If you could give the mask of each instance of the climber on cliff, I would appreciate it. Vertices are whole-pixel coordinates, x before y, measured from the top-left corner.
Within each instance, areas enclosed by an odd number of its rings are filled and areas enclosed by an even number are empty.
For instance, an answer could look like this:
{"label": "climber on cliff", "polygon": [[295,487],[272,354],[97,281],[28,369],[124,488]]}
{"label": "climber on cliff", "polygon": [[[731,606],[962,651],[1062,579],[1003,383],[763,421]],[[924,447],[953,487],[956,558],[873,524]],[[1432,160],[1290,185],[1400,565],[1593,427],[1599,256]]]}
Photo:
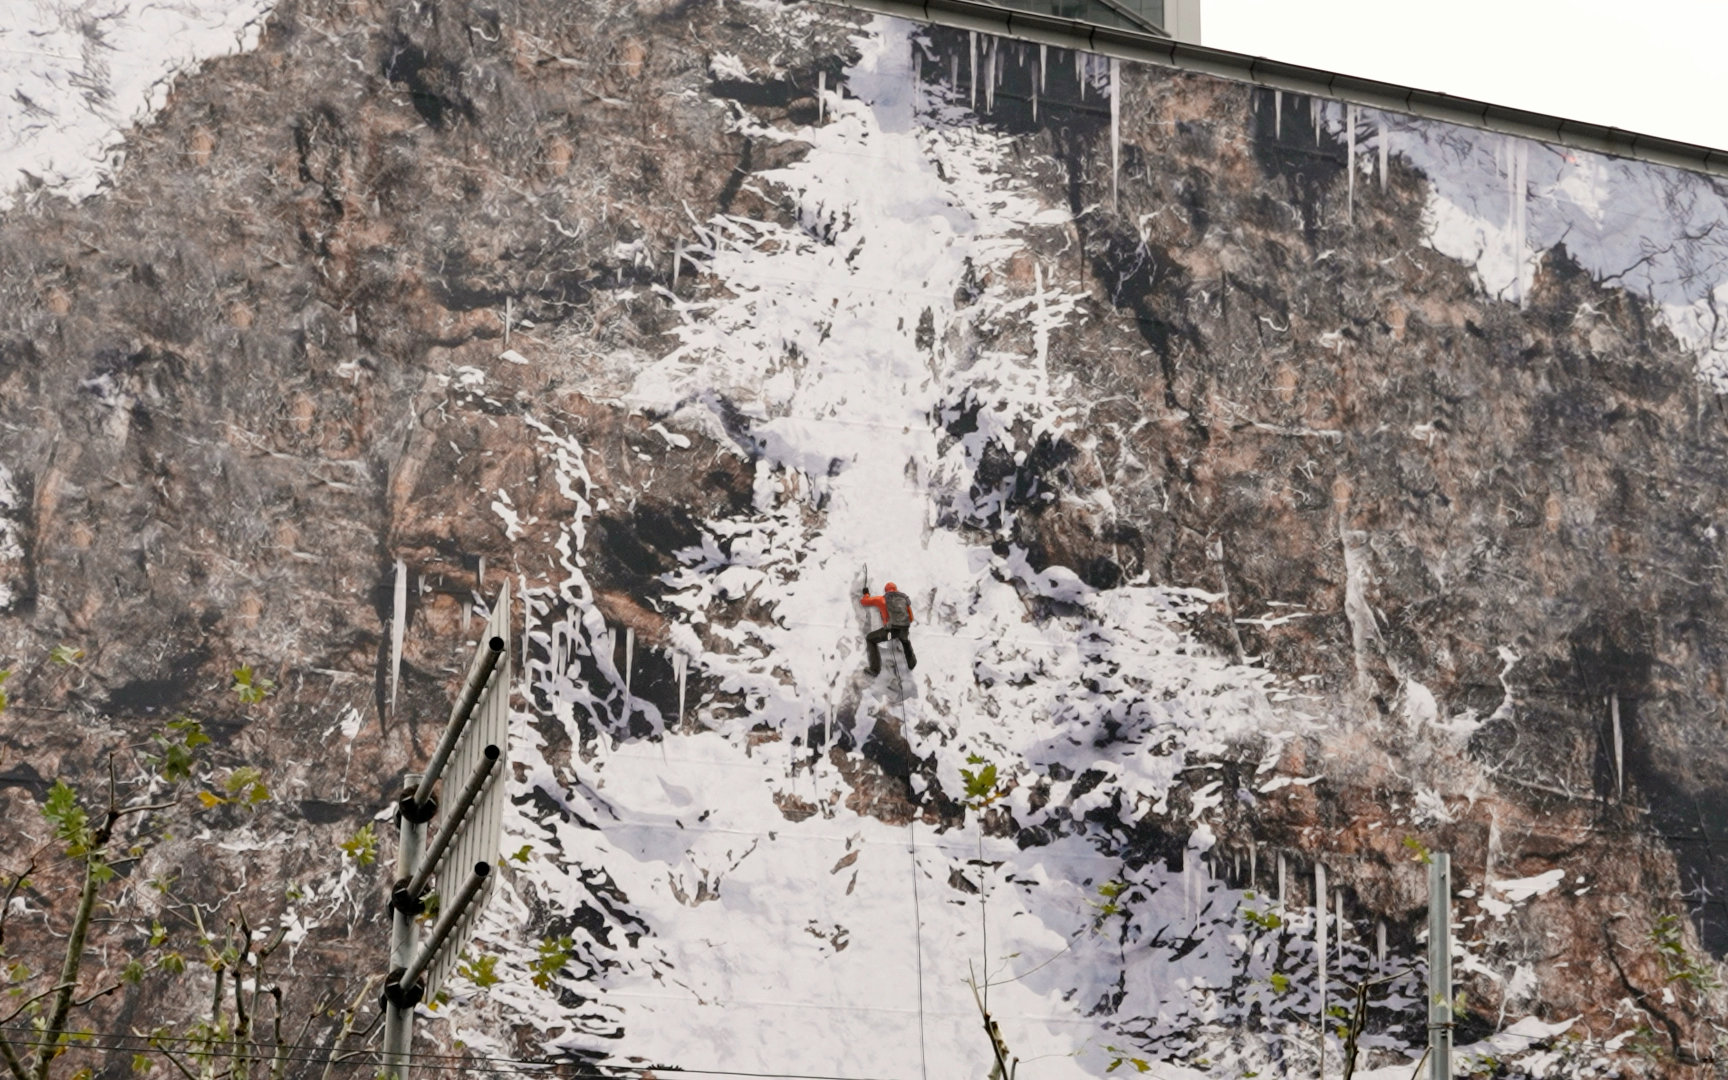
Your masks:
{"label": "climber on cliff", "polygon": [[881,663],[879,644],[890,638],[897,640],[903,648],[908,670],[915,668],[916,660],[908,635],[913,616],[909,597],[898,591],[894,582],[888,582],[881,596],[871,596],[867,584],[862,590],[861,605],[876,608],[884,624],[866,634],[869,673],[873,676],[879,674]]}

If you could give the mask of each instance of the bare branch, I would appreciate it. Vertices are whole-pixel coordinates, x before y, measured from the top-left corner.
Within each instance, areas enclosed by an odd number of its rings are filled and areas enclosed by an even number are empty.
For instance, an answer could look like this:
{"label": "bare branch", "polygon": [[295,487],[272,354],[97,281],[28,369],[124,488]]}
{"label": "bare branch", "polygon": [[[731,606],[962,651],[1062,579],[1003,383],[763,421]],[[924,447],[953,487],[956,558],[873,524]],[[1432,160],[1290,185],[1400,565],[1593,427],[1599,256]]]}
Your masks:
{"label": "bare branch", "polygon": [[0,898],[0,944],[4,943],[5,922],[10,910],[10,905],[13,898],[29,879],[36,869],[38,857],[44,849],[40,847],[30,854],[25,869],[14,877],[3,898]]}
{"label": "bare branch", "polygon": [[0,1034],[0,1055],[5,1061],[15,1080],[29,1080],[25,1065],[18,1056],[10,1041],[2,1034]]}
{"label": "bare branch", "polygon": [[191,1071],[170,1051],[165,1047],[159,1047],[155,1048],[188,1080],[198,1080],[197,1076]]}
{"label": "bare branch", "polygon": [[80,1000],[74,1002],[73,1008],[81,1008],[102,997],[119,989],[124,984],[116,982]]}
{"label": "bare branch", "polygon": [[354,1030],[354,1023],[362,1004],[370,995],[373,987],[379,980],[374,976],[367,979],[353,1003],[344,1013],[342,1024],[330,1044],[331,1055],[321,1076],[321,1080],[329,1080],[331,1071],[340,1056],[341,1045]]}
{"label": "bare branch", "polygon": [[33,1003],[65,988],[63,985],[55,985],[25,1000],[4,1017],[0,1019],[0,1025],[5,1025],[15,1018]]}

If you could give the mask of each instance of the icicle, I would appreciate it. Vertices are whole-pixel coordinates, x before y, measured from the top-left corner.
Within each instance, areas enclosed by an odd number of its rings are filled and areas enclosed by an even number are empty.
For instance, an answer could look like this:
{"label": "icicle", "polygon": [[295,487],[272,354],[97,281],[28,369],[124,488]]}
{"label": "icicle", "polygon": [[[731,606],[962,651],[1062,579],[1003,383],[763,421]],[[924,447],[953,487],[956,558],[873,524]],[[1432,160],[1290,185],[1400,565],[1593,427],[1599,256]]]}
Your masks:
{"label": "icicle", "polygon": [[1112,165],[1112,208],[1115,212],[1119,207],[1120,124],[1120,101],[1121,93],[1119,60],[1112,56],[1109,67],[1110,87],[1111,157]]}
{"label": "icicle", "polygon": [[479,556],[477,563],[476,591],[484,597],[485,591],[485,575],[486,561],[484,556]]}
{"label": "icicle", "polygon": [[977,58],[978,44],[976,31],[969,31],[969,82],[970,106],[975,110],[977,103]]}
{"label": "icicle", "polygon": [[506,296],[506,309],[503,328],[503,343],[505,348],[509,348],[511,329],[513,318],[513,298]]}
{"label": "icicle", "polygon": [[1382,919],[1376,922],[1376,960],[1379,967],[1383,968],[1385,963],[1387,947],[1387,929],[1386,924]]}
{"label": "icicle", "polygon": [[1483,893],[1485,897],[1493,887],[1496,854],[1500,846],[1497,811],[1491,812],[1486,848],[1483,881]]}
{"label": "icicle", "polygon": [[1382,114],[1378,135],[1378,182],[1382,192],[1386,189],[1388,181],[1390,140],[1391,134]]}
{"label": "icicle", "polygon": [[1610,695],[1610,714],[1612,726],[1613,749],[1617,799],[1623,801],[1624,797],[1623,734],[1617,692]]}
{"label": "icicle", "polygon": [[1281,138],[1282,104],[1282,91],[1274,89],[1274,136],[1276,140]]}
{"label": "icicle", "polygon": [[1315,140],[1315,145],[1319,146],[1321,142],[1322,116],[1323,112],[1319,98],[1310,98],[1310,107],[1311,119],[1314,130]]}
{"label": "icicle", "polygon": [[389,703],[392,713],[396,702],[407,612],[408,578],[404,560],[400,557],[395,560],[395,574],[391,636],[391,667]]}
{"label": "icicle", "polygon": [[1248,884],[1249,888],[1254,888],[1257,883],[1257,843],[1251,840],[1249,851],[1249,871]]}
{"label": "icicle", "polygon": [[1287,906],[1287,866],[1284,854],[1280,852],[1277,858],[1277,896],[1279,905],[1282,909]]}
{"label": "icicle", "polygon": [[1347,223],[1353,223],[1353,208],[1356,179],[1356,169],[1354,161],[1356,142],[1356,113],[1354,104],[1345,104],[1346,120],[1347,164]]}
{"label": "icicle", "polygon": [[[1316,981],[1319,1000],[1318,1016],[1321,1029],[1325,1030],[1327,1015],[1328,945],[1326,900],[1328,895],[1326,870],[1323,864],[1317,861],[1315,865],[1314,903],[1315,917],[1315,947],[1318,967]],[[1324,1076],[1323,1066],[1319,1075]]]}
{"label": "icicle", "polygon": [[683,245],[681,239],[676,242],[672,267],[671,278],[671,286],[675,291],[679,278],[680,266],[683,255]]}
{"label": "icicle", "polygon": [[818,71],[818,124],[825,122],[826,88],[826,71]]}
{"label": "icicle", "polygon": [[1037,122],[1040,93],[1039,87],[1035,84],[1032,91],[1031,98],[1031,111],[1033,123]]}
{"label": "icicle", "polygon": [[680,729],[683,727],[686,698],[688,655],[682,652],[674,652],[672,656],[672,664],[678,688],[678,709],[677,718]]}
{"label": "icicle", "polygon": [[1039,53],[1039,69],[1037,86],[1041,93],[1045,88],[1047,64],[1047,53],[1048,49],[1047,45],[1040,44]]}
{"label": "icicle", "polygon": [[1034,263],[1035,279],[1035,308],[1034,343],[1039,379],[1048,379],[1049,371],[1049,321],[1046,317],[1045,304],[1045,294],[1041,263]]}
{"label": "icicle", "polygon": [[634,628],[627,626],[625,633],[625,663],[624,678],[626,703],[632,699],[631,691],[633,668],[633,661],[635,645],[635,635]]}
{"label": "icicle", "polygon": [[983,50],[983,112],[995,112],[995,57],[1002,51],[997,48],[990,48],[990,43],[985,40],[985,50]]}
{"label": "icicle", "polygon": [[1528,154],[1528,143],[1518,139],[1513,149],[1515,222],[1513,231],[1517,298],[1521,308],[1526,306],[1527,298],[1523,279],[1527,262]]}
{"label": "icicle", "polygon": [[954,54],[950,56],[950,87],[953,93],[957,96],[958,92],[958,55]]}
{"label": "icicle", "polygon": [[1334,909],[1336,921],[1335,948],[1341,955],[1342,949],[1342,942],[1347,924],[1345,914],[1345,894],[1343,888],[1335,889],[1334,898]]}
{"label": "icicle", "polygon": [[1075,50],[1075,69],[1076,79],[1079,85],[1080,101],[1085,101],[1087,57],[1082,51]]}

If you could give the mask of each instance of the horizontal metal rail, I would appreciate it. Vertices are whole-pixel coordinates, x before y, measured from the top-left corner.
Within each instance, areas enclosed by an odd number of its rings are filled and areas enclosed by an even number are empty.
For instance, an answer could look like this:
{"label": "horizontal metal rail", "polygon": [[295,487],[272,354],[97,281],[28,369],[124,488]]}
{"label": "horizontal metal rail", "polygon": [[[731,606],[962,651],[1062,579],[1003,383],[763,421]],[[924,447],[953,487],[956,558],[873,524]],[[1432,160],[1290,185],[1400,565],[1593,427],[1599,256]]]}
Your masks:
{"label": "horizontal metal rail", "polygon": [[1296,93],[1308,94],[1563,146],[1728,177],[1728,151],[1525,110],[1242,54],[1114,27],[1002,7],[980,0],[821,0],[829,4],[1148,63]]}
{"label": "horizontal metal rail", "polygon": [[468,678],[438,746],[414,795],[415,802],[423,806],[432,796],[433,789],[459,740],[503,653],[504,643],[501,637],[494,636],[488,640],[486,650],[480,654],[477,665]]}
{"label": "horizontal metal rail", "polygon": [[485,747],[481,760],[477,762],[467,782],[455,801],[443,811],[443,818],[436,836],[420,860],[419,868],[407,888],[407,898],[412,901],[419,898],[429,885],[446,850],[461,832],[470,810],[484,789],[501,755],[499,747],[490,744]]}
{"label": "horizontal metal rail", "polygon": [[430,936],[401,977],[399,985],[406,990],[413,988],[431,965],[461,919],[462,915],[475,900],[491,870],[490,864],[483,861],[477,863],[457,896],[445,901],[439,918]]}

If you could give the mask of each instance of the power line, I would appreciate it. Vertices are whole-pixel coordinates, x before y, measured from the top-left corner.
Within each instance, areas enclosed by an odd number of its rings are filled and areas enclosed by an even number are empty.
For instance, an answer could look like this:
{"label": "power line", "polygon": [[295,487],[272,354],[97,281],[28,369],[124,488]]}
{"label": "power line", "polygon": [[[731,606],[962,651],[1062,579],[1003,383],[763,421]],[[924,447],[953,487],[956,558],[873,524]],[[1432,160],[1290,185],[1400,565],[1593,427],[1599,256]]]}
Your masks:
{"label": "power line", "polygon": [[[637,1066],[588,1063],[575,1059],[489,1057],[481,1055],[429,1054],[415,1054],[415,1068],[445,1071],[501,1073],[524,1069],[583,1067],[593,1070],[577,1076],[608,1080],[613,1077],[656,1071],[677,1072],[694,1075],[750,1078],[754,1080],[896,1080],[882,1077],[841,1077],[836,1075],[696,1068],[659,1062]],[[104,1050],[168,1055],[176,1052],[158,1044],[166,1042],[205,1043],[188,1036],[149,1036],[115,1032],[86,1032],[92,1040],[78,1043],[69,1037],[59,1042],[46,1041],[36,1029],[13,1025],[0,1031],[19,1031],[31,1037],[27,1039],[9,1038],[14,1047]],[[286,1042],[279,1047],[288,1050],[315,1050],[322,1054],[284,1054],[282,1060],[319,1064],[374,1064],[378,1051],[371,1050],[332,1054],[327,1046]],[[262,1060],[275,1055],[277,1043],[231,1040],[209,1040],[210,1049],[184,1048],[178,1052],[194,1057],[231,1057],[243,1051],[256,1051],[251,1055]]]}

